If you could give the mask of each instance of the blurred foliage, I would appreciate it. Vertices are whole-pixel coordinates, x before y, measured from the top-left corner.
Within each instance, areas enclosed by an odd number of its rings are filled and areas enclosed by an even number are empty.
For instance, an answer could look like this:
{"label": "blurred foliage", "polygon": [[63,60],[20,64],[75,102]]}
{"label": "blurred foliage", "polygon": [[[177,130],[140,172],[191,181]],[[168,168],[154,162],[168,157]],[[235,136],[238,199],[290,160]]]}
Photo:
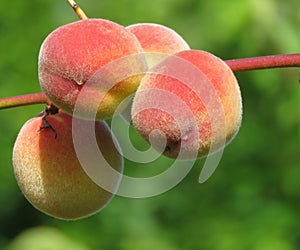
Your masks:
{"label": "blurred foliage", "polygon": [[[300,69],[277,69],[237,73],[243,97],[244,113],[242,126],[235,140],[226,148],[218,169],[210,179],[203,184],[196,183],[204,160],[200,160],[184,180],[173,189],[161,195],[145,199],[131,199],[115,197],[109,205],[97,215],[79,221],[65,222],[48,217],[32,207],[21,194],[14,177],[11,160],[13,143],[22,124],[43,109],[42,105],[24,107],[1,111],[0,122],[0,249],[12,250],[73,249],[93,250],[108,249],[133,250],[138,249],[177,250],[193,249],[222,250],[248,249],[261,250],[281,250],[300,249],[300,168],[299,85]],[[192,48],[207,50],[224,59],[284,53],[300,53],[299,27],[300,23],[299,0],[243,0],[213,0],[209,1],[187,0],[154,0],[150,1],[126,0],[78,1],[88,16],[106,18],[124,25],[140,22],[154,22],[169,26],[183,36]],[[40,91],[37,76],[37,59],[40,45],[47,34],[59,26],[78,19],[66,2],[57,0],[30,1],[12,0],[2,2],[0,10],[0,75],[0,97],[4,97]],[[140,175],[147,167],[140,167],[126,160],[126,170],[134,175],[135,169]],[[164,159],[159,159],[159,165],[165,167],[170,163]],[[133,140],[140,140],[133,134]]]}

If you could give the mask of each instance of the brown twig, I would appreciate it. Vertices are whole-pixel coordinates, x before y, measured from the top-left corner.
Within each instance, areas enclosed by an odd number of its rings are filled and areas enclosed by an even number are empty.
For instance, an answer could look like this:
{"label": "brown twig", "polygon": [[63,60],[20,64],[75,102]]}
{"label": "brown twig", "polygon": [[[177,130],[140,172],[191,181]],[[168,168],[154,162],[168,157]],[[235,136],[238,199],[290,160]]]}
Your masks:
{"label": "brown twig", "polygon": [[0,98],[0,110],[2,109],[15,107],[22,106],[37,104],[50,104],[50,102],[43,92],[39,93],[29,94],[19,96],[15,96],[4,98]]}
{"label": "brown twig", "polygon": [[88,19],[88,18],[84,12],[77,4],[74,0],[67,0],[67,1],[73,9],[79,18],[82,20]]}
{"label": "brown twig", "polygon": [[296,67],[300,67],[300,53],[296,54],[287,54],[275,55],[265,56],[255,57],[236,59],[229,60],[225,60],[225,61],[232,70],[233,71],[237,71],[256,70],[260,69],[277,68]]}

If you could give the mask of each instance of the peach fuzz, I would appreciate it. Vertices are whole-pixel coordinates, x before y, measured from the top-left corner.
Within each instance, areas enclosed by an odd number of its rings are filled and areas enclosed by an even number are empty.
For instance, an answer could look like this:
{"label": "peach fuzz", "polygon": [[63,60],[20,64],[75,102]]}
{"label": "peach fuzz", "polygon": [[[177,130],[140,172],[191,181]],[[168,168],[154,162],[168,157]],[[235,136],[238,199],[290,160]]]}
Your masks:
{"label": "peach fuzz", "polygon": [[[111,118],[116,108],[123,99],[135,91],[142,77],[140,72],[145,72],[147,66],[140,46],[135,36],[122,26],[109,20],[101,19],[86,19],[64,25],[51,32],[42,43],[39,54],[39,79],[42,90],[50,100],[55,105],[69,114],[73,114],[77,99],[83,88],[89,93],[84,96],[83,106],[81,104],[81,111],[75,114],[80,118],[86,118],[86,114],[95,111],[97,119]],[[98,78],[98,83],[88,84],[89,80]],[[119,63],[118,61],[125,58],[129,58]]]}
{"label": "peach fuzz", "polygon": [[[232,71],[223,60],[205,51],[193,50],[188,50],[177,53],[173,56],[167,58],[154,67],[153,73],[147,74],[143,79],[135,95],[132,106],[132,117],[134,126],[144,139],[148,141],[151,133],[151,142],[160,143],[162,140],[162,132],[167,140],[164,155],[173,158],[187,159],[205,156],[210,152],[210,148],[213,143],[215,151],[222,148],[232,140],[239,129],[242,116],[242,106],[240,90],[236,79]],[[162,131],[157,134],[157,130]],[[182,154],[179,156],[180,149]],[[181,124],[177,123],[181,120]]]}
{"label": "peach fuzz", "polygon": [[149,23],[140,23],[127,26],[127,29],[135,35],[139,41],[143,50],[146,54],[146,58],[150,69],[152,67],[168,55],[174,54],[180,51],[190,49],[189,45],[186,42],[180,35],[170,28],[159,24]]}
{"label": "peach fuzz", "polygon": [[[57,138],[54,132],[49,128],[45,128],[41,129],[44,125],[41,114],[31,119],[24,124],[17,137],[13,150],[13,163],[15,175],[19,186],[24,195],[31,204],[38,209],[43,212],[54,217],[67,220],[73,220],[88,216],[102,209],[112,198],[113,194],[103,189],[94,183],[87,175],[81,166],[77,158],[74,147],[72,137],[72,117],[64,113],[60,112],[54,115],[49,115],[46,117],[47,121],[57,132]],[[123,172],[123,160],[114,143],[112,135],[108,126],[102,121],[96,121],[95,126],[95,132],[98,146],[107,162],[117,171]],[[115,181],[111,180],[116,190],[119,184],[119,180]]]}

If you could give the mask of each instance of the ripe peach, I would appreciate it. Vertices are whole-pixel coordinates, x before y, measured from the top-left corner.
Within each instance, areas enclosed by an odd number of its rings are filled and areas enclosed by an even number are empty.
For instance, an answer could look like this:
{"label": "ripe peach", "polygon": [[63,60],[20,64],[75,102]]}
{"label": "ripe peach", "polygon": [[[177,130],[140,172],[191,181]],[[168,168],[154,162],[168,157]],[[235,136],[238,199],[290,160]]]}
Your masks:
{"label": "ripe peach", "polygon": [[149,23],[137,23],[139,24],[134,24],[127,27],[127,29],[135,35],[139,41],[143,49],[146,54],[147,61],[150,68],[152,67],[168,55],[173,54],[180,51],[190,49],[189,46],[181,36],[173,30],[165,26],[159,24]]}
{"label": "ripe peach", "polygon": [[[162,135],[167,141],[164,154],[172,158],[189,159],[195,157],[201,157],[222,148],[232,140],[239,128],[241,122],[242,110],[241,95],[237,81],[233,73],[226,63],[219,58],[205,51],[187,50],[168,57],[154,67],[153,72],[146,75],[142,80],[133,100],[132,109],[132,113],[133,125],[142,136],[148,141],[151,134],[151,142],[154,142],[154,148],[162,141]],[[212,151],[210,151],[212,145]]]}
{"label": "ripe peach", "polygon": [[77,99],[83,88],[87,90],[84,99],[81,109],[82,110],[75,115],[81,118],[87,118],[86,114],[96,111],[97,114],[96,119],[104,119],[112,117],[115,110],[118,105],[123,99],[136,90],[141,78],[140,72],[145,72],[147,66],[139,44],[135,36],[122,26],[114,22],[102,19],[85,19],[62,26],[50,33],[44,41],[40,49],[39,58],[39,77],[41,88],[49,99],[57,106],[69,114],[73,114],[74,109]]}
{"label": "ripe peach", "polygon": [[[64,113],[60,112],[59,113],[46,116],[47,124],[40,115],[31,119],[24,124],[17,137],[13,150],[13,164],[16,178],[19,186],[25,196],[32,205],[46,214],[59,218],[68,220],[72,220],[88,216],[102,209],[112,198],[113,194],[105,190],[96,184],[90,179],[81,166],[76,155],[72,138],[72,117]],[[123,168],[123,161],[113,141],[113,138],[109,128],[103,121],[95,121],[95,134],[98,145],[106,161],[117,171],[122,172]],[[117,189],[120,180],[110,180],[113,188]],[[57,138],[55,135],[54,130],[57,132]],[[50,125],[52,129],[45,127]],[[103,163],[99,162],[97,166]]]}

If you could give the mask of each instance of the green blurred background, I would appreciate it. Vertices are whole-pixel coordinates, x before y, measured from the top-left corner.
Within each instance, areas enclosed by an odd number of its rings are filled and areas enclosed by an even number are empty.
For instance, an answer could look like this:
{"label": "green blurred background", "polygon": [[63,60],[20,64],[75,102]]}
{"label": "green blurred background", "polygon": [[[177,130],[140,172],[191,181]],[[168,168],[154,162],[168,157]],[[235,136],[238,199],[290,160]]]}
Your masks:
{"label": "green blurred background", "polygon": [[[73,222],[61,221],[42,214],[30,205],[21,194],[14,177],[11,159],[13,143],[22,124],[43,109],[42,105],[0,110],[0,249],[11,250],[69,250],[99,250],[103,249],[130,250],[173,250],[182,249],[233,250],[237,249],[274,250],[300,249],[300,128],[299,87],[300,69],[291,68],[236,73],[243,96],[244,113],[242,126],[236,138],[225,150],[218,169],[210,179],[201,185],[197,181],[204,160],[199,160],[187,177],[173,189],[161,195],[145,199],[132,199],[117,197],[101,212],[89,218]],[[88,0],[78,2],[88,16],[106,18],[126,26],[138,22],[151,22],[160,23],[175,29],[195,49],[206,50],[224,59],[285,53],[300,53],[300,5],[299,0],[243,0],[212,0],[208,1],[190,0],[154,0],[150,1],[130,0]],[[61,25],[77,20],[76,16],[66,2],[61,0],[25,0],[2,1],[0,8],[0,98],[40,91],[37,74],[37,59],[40,45],[49,32]],[[148,173],[146,167],[127,161],[125,167],[132,173]],[[158,161],[161,166],[168,166],[169,162],[164,157]]]}

